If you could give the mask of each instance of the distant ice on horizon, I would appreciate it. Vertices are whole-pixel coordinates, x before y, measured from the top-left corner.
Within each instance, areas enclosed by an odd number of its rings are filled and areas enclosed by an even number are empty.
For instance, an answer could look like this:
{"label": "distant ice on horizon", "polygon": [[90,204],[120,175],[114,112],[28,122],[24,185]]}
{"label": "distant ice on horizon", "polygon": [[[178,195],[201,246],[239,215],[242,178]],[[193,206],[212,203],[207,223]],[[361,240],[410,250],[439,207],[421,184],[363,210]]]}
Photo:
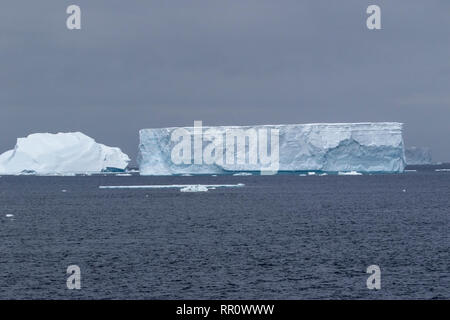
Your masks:
{"label": "distant ice on horizon", "polygon": [[426,147],[417,147],[413,146],[411,147],[406,147],[405,150],[405,156],[407,165],[425,165],[432,164],[432,158],[431,149]]}

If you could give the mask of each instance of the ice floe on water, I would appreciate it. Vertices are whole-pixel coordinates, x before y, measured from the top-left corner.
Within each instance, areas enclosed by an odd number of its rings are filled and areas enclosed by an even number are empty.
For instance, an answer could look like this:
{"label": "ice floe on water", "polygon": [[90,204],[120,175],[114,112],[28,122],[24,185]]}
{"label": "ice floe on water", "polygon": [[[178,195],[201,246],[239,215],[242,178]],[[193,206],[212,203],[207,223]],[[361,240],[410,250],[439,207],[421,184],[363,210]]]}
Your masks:
{"label": "ice floe on water", "polygon": [[242,183],[237,183],[239,184],[217,184],[213,185],[213,184],[209,185],[205,184],[184,184],[162,185],[133,185],[111,186],[99,186],[99,189],[165,189],[169,188],[176,189],[180,189],[188,187],[204,187],[208,189],[217,188],[232,188],[243,187],[246,185]]}
{"label": "ice floe on water", "polygon": [[450,172],[450,169],[435,169],[436,172]]}
{"label": "ice floe on water", "polygon": [[362,175],[362,173],[355,171],[351,171],[347,172],[338,172],[338,175],[352,175],[350,176]]}
{"label": "ice floe on water", "polygon": [[180,189],[180,192],[207,192],[208,190],[208,188],[203,185],[189,185],[191,186],[187,186]]}
{"label": "ice floe on water", "polygon": [[7,218],[11,218],[15,216],[12,214],[7,214],[5,215]]}
{"label": "ice floe on water", "polygon": [[253,174],[249,172],[240,172],[233,174],[233,176],[252,176]]}

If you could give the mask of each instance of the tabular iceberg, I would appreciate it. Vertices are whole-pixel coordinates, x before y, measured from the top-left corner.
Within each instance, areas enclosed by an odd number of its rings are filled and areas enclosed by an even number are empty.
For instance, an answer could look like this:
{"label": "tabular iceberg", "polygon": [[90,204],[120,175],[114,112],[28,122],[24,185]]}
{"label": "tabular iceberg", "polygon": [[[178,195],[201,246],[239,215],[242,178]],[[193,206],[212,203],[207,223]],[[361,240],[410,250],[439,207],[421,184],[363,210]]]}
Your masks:
{"label": "tabular iceberg", "polygon": [[406,164],[409,165],[421,165],[432,164],[432,158],[431,151],[429,148],[423,147],[406,147],[405,150]]}
{"label": "tabular iceberg", "polygon": [[[259,171],[262,166],[248,161],[252,152],[261,152],[261,146],[258,142],[252,143],[252,137],[262,138],[257,133],[264,130],[269,131],[277,131],[277,145],[273,144],[266,149],[273,151],[276,147],[279,154],[277,171],[368,172],[403,172],[405,165],[404,148],[401,123],[383,122],[385,123],[337,123],[282,125],[276,125],[203,127],[199,128],[194,127],[174,128],[146,129],[140,130],[140,141],[138,161],[141,175],[167,175],[191,173],[196,174],[223,174],[232,172]],[[235,161],[227,161],[228,152],[226,138],[216,138],[221,136],[227,137],[227,132],[241,130],[249,137],[244,138],[246,163]],[[187,158],[183,155],[183,162],[174,161],[174,151],[178,149],[180,141],[180,130],[191,135],[188,147]],[[202,157],[211,151],[211,144],[220,157],[220,161],[206,163]]]}
{"label": "tabular iceberg", "polygon": [[55,134],[45,133],[40,133],[32,134],[25,138],[18,138],[15,148],[0,155],[0,174],[20,174],[24,172],[30,172],[40,174],[55,174],[92,173],[113,170],[124,170],[130,161],[129,157],[118,148],[113,148],[98,143],[93,139],[80,132],[74,132],[70,133],[59,133]]}

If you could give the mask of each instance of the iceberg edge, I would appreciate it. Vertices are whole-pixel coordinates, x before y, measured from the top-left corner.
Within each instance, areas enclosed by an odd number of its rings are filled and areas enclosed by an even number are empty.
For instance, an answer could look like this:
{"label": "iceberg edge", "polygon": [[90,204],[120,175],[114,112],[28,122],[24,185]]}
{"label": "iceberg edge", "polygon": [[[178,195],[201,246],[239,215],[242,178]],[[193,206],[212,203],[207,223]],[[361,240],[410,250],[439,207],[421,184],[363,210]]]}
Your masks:
{"label": "iceberg edge", "polygon": [[[210,131],[223,135],[227,130],[236,129],[248,130],[253,129],[279,129],[279,172],[319,171],[324,172],[348,172],[355,171],[363,173],[398,173],[403,172],[405,165],[405,154],[402,134],[403,124],[394,122],[364,123],[325,123],[282,125],[230,126],[203,127],[201,132]],[[175,164],[171,159],[171,153],[176,144],[171,137],[173,132],[179,128],[144,129],[140,130],[140,140],[138,162],[141,175],[211,174],[226,174],[238,172],[254,172],[260,169],[250,164],[194,164],[194,160],[189,164]],[[194,127],[182,127],[188,132],[194,135]],[[203,152],[205,148],[204,143],[199,151]],[[246,142],[246,151],[248,156],[248,142]],[[194,155],[196,146],[194,145]]]}
{"label": "iceberg edge", "polygon": [[111,147],[98,143],[93,139],[86,135],[80,132],[69,132],[67,133],[37,133],[31,134],[24,138],[18,138],[14,149],[7,151],[0,155],[0,174],[5,175],[19,175],[25,173],[43,175],[69,175],[89,173],[97,173],[113,171],[124,171],[130,160],[128,156],[122,152],[119,148]]}

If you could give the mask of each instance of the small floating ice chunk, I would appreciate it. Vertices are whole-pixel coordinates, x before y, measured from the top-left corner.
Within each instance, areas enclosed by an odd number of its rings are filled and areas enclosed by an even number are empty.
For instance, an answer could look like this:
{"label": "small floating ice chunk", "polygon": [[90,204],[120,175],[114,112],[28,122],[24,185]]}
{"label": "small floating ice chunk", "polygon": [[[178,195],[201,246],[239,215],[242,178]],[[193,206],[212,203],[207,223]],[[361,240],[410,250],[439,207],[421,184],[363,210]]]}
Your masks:
{"label": "small floating ice chunk", "polygon": [[189,185],[191,186],[187,186],[180,189],[181,192],[207,192],[208,190],[208,188],[202,185]]}
{"label": "small floating ice chunk", "polygon": [[252,176],[252,173],[248,172],[241,172],[233,174],[233,176]]}
{"label": "small floating ice chunk", "polygon": [[62,193],[66,193],[68,191],[64,189],[60,191],[64,192]]}
{"label": "small floating ice chunk", "polygon": [[406,189],[403,189],[402,192],[406,192]]}
{"label": "small floating ice chunk", "polygon": [[11,218],[15,216],[12,214],[7,214],[5,215],[7,218]]}
{"label": "small floating ice chunk", "polygon": [[308,175],[313,176],[311,175],[316,175],[316,172],[308,172]]}
{"label": "small floating ice chunk", "polygon": [[358,175],[362,175],[362,173],[355,171],[350,171],[348,172],[338,172],[338,175],[353,175],[351,176]]}
{"label": "small floating ice chunk", "polygon": [[125,177],[132,176],[132,174],[128,173],[119,173],[121,174],[116,174],[116,176],[123,177],[124,177],[127,176]]}
{"label": "small floating ice chunk", "polygon": [[445,169],[435,169],[436,172],[450,172],[450,169],[449,169],[443,168]]}

